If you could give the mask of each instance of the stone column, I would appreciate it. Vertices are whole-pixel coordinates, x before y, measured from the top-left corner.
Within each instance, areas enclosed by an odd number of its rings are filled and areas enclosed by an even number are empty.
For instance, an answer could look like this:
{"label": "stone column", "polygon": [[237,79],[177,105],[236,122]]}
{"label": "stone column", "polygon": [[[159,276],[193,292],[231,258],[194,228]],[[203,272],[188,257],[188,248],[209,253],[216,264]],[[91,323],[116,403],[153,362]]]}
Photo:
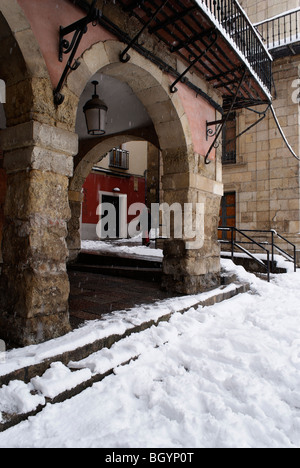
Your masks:
{"label": "stone column", "polygon": [[22,346],[41,342],[64,334],[70,330],[68,310],[69,284],[66,268],[66,261],[68,253],[66,244],[67,222],[71,216],[68,199],[68,179],[73,175],[73,156],[78,152],[78,137],[70,132],[32,121],[1,132],[1,144],[5,152],[4,164],[8,177],[5,210],[5,224],[3,236],[3,267],[0,284],[0,337],[13,344]]}
{"label": "stone column", "polygon": [[81,239],[80,228],[81,212],[83,197],[83,193],[74,191],[69,191],[69,201],[71,212],[71,217],[68,223],[68,231],[67,244],[69,252],[68,262],[74,262],[77,258],[80,253],[81,249]]}
{"label": "stone column", "polygon": [[[193,153],[189,155],[176,153],[169,151],[164,156],[164,173],[163,180],[164,202],[170,205],[178,203],[181,207],[183,213],[182,224],[182,239],[176,238],[179,233],[175,234],[174,229],[171,229],[171,239],[165,242],[164,247],[163,279],[162,288],[182,294],[195,294],[212,289],[220,285],[220,248],[218,242],[218,230],[220,203],[223,192],[223,184],[201,174],[206,168],[199,169],[199,157]],[[187,209],[186,203],[191,211],[184,214]],[[184,170],[178,173],[178,169]]]}

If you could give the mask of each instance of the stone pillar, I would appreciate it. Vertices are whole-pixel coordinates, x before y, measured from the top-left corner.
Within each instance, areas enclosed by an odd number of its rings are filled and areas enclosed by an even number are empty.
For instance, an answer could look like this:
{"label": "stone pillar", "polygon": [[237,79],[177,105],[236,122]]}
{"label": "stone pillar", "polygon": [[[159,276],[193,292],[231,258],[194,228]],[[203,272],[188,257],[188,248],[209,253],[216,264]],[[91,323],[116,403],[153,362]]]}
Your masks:
{"label": "stone pillar", "polygon": [[300,268],[300,250],[297,250],[296,253],[296,262],[297,268]]}
{"label": "stone pillar", "polygon": [[[218,242],[218,231],[220,203],[223,192],[223,184],[202,175],[198,165],[195,161],[196,155],[185,155],[186,163],[181,165],[176,156],[169,151],[168,156],[164,155],[164,173],[163,180],[164,202],[170,205],[177,203],[181,204],[183,215],[183,234],[182,239],[174,238],[175,232],[171,230],[171,239],[165,242],[164,247],[163,279],[162,288],[182,294],[195,294],[212,289],[220,285],[220,248]],[[192,216],[184,215],[184,208],[187,203],[190,207]],[[175,172],[180,165],[186,171],[179,173]],[[192,232],[197,233],[194,237]]]}
{"label": "stone pillar", "polygon": [[8,176],[5,209],[5,224],[3,236],[3,267],[0,284],[0,336],[8,342],[22,346],[38,343],[64,334],[70,330],[68,310],[69,282],[66,270],[66,261],[68,253],[66,244],[67,222],[71,216],[68,200],[68,181],[73,173],[73,156],[78,152],[78,136],[67,131],[32,121],[1,132],[1,144],[5,152],[4,165]]}
{"label": "stone pillar", "polygon": [[80,229],[81,211],[83,198],[83,194],[81,192],[69,191],[69,201],[71,212],[71,217],[68,223],[68,231],[67,244],[69,252],[68,262],[75,262],[81,250],[81,238]]}

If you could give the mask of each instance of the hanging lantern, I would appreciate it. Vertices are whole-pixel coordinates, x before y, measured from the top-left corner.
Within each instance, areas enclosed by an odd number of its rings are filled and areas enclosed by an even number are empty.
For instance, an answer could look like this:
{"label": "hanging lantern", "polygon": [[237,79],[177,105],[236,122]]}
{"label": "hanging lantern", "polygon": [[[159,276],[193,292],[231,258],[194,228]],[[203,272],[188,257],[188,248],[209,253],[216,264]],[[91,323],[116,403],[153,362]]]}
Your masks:
{"label": "hanging lantern", "polygon": [[95,86],[94,94],[92,97],[92,99],[87,102],[84,107],[83,110],[85,114],[87,129],[89,135],[105,135],[106,131],[107,116],[108,108],[104,102],[100,100],[97,91],[97,86],[100,84],[96,81],[91,82]]}

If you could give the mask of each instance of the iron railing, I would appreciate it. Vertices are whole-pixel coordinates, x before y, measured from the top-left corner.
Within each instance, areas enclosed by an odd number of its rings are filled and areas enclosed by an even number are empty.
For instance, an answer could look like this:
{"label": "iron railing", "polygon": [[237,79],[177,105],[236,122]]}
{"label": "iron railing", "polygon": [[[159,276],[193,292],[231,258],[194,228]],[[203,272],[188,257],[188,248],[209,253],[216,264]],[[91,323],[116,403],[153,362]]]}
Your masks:
{"label": "iron railing", "polygon": [[254,25],[265,42],[267,48],[270,50],[287,45],[300,41],[300,6],[299,8],[286,12],[282,14],[258,23]]}
{"label": "iron railing", "polygon": [[219,24],[227,33],[241,53],[246,59],[249,64],[266,87],[271,91],[272,85],[272,60],[258,32],[251,22],[243,9],[236,0],[196,0],[199,5],[203,4],[213,15]]}
{"label": "iron railing", "polygon": [[[270,281],[270,273],[274,273],[276,264],[275,259],[275,252],[277,251],[287,259],[293,263],[295,273],[297,268],[296,246],[291,242],[279,234],[274,230],[240,230],[234,227],[220,227],[219,231],[229,233],[229,239],[220,242],[229,244],[231,249],[231,258],[234,259],[235,248],[241,251],[261,266],[267,273],[268,281]],[[290,248],[293,253],[291,254],[281,246],[278,245],[278,240],[282,243],[286,243]],[[254,254],[261,252],[266,256],[266,262],[265,262]],[[252,252],[245,248],[243,245],[249,245]],[[260,236],[256,239],[252,236]]]}

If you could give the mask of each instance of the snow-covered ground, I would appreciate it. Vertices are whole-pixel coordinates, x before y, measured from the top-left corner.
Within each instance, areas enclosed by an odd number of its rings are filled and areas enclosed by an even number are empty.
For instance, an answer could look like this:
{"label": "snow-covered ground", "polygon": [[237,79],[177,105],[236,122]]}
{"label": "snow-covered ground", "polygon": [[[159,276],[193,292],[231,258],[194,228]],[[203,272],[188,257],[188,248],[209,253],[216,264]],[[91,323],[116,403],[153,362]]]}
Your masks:
{"label": "snow-covered ground", "polygon": [[130,238],[132,239],[120,240],[115,240],[110,242],[96,241],[82,241],[82,250],[98,252],[109,254],[110,253],[124,254],[128,255],[138,256],[155,257],[161,259],[163,258],[163,251],[159,249],[155,249],[155,243],[153,240],[151,243],[151,248],[142,245],[142,241],[141,237]]}
{"label": "snow-covered ground", "polygon": [[[183,315],[175,313],[169,322],[129,337],[114,345],[111,350],[104,349],[79,363],[71,363],[69,367],[79,369],[75,374],[61,364],[54,364],[42,379],[33,379],[29,386],[13,383],[14,389],[3,388],[0,397],[2,402],[15,391],[16,407],[27,401],[30,390],[36,390],[35,404],[43,403],[43,397],[55,394],[55,389],[66,379],[86,378],[111,366],[115,367],[115,373],[72,399],[56,405],[48,404],[41,413],[0,435],[0,447],[71,447],[142,448],[253,447],[300,447],[300,272],[273,277],[270,284],[257,278],[240,267],[235,267],[230,260],[223,260],[223,267],[251,283],[251,292],[210,307],[192,308]],[[117,365],[134,356],[140,356],[125,367]]]}

